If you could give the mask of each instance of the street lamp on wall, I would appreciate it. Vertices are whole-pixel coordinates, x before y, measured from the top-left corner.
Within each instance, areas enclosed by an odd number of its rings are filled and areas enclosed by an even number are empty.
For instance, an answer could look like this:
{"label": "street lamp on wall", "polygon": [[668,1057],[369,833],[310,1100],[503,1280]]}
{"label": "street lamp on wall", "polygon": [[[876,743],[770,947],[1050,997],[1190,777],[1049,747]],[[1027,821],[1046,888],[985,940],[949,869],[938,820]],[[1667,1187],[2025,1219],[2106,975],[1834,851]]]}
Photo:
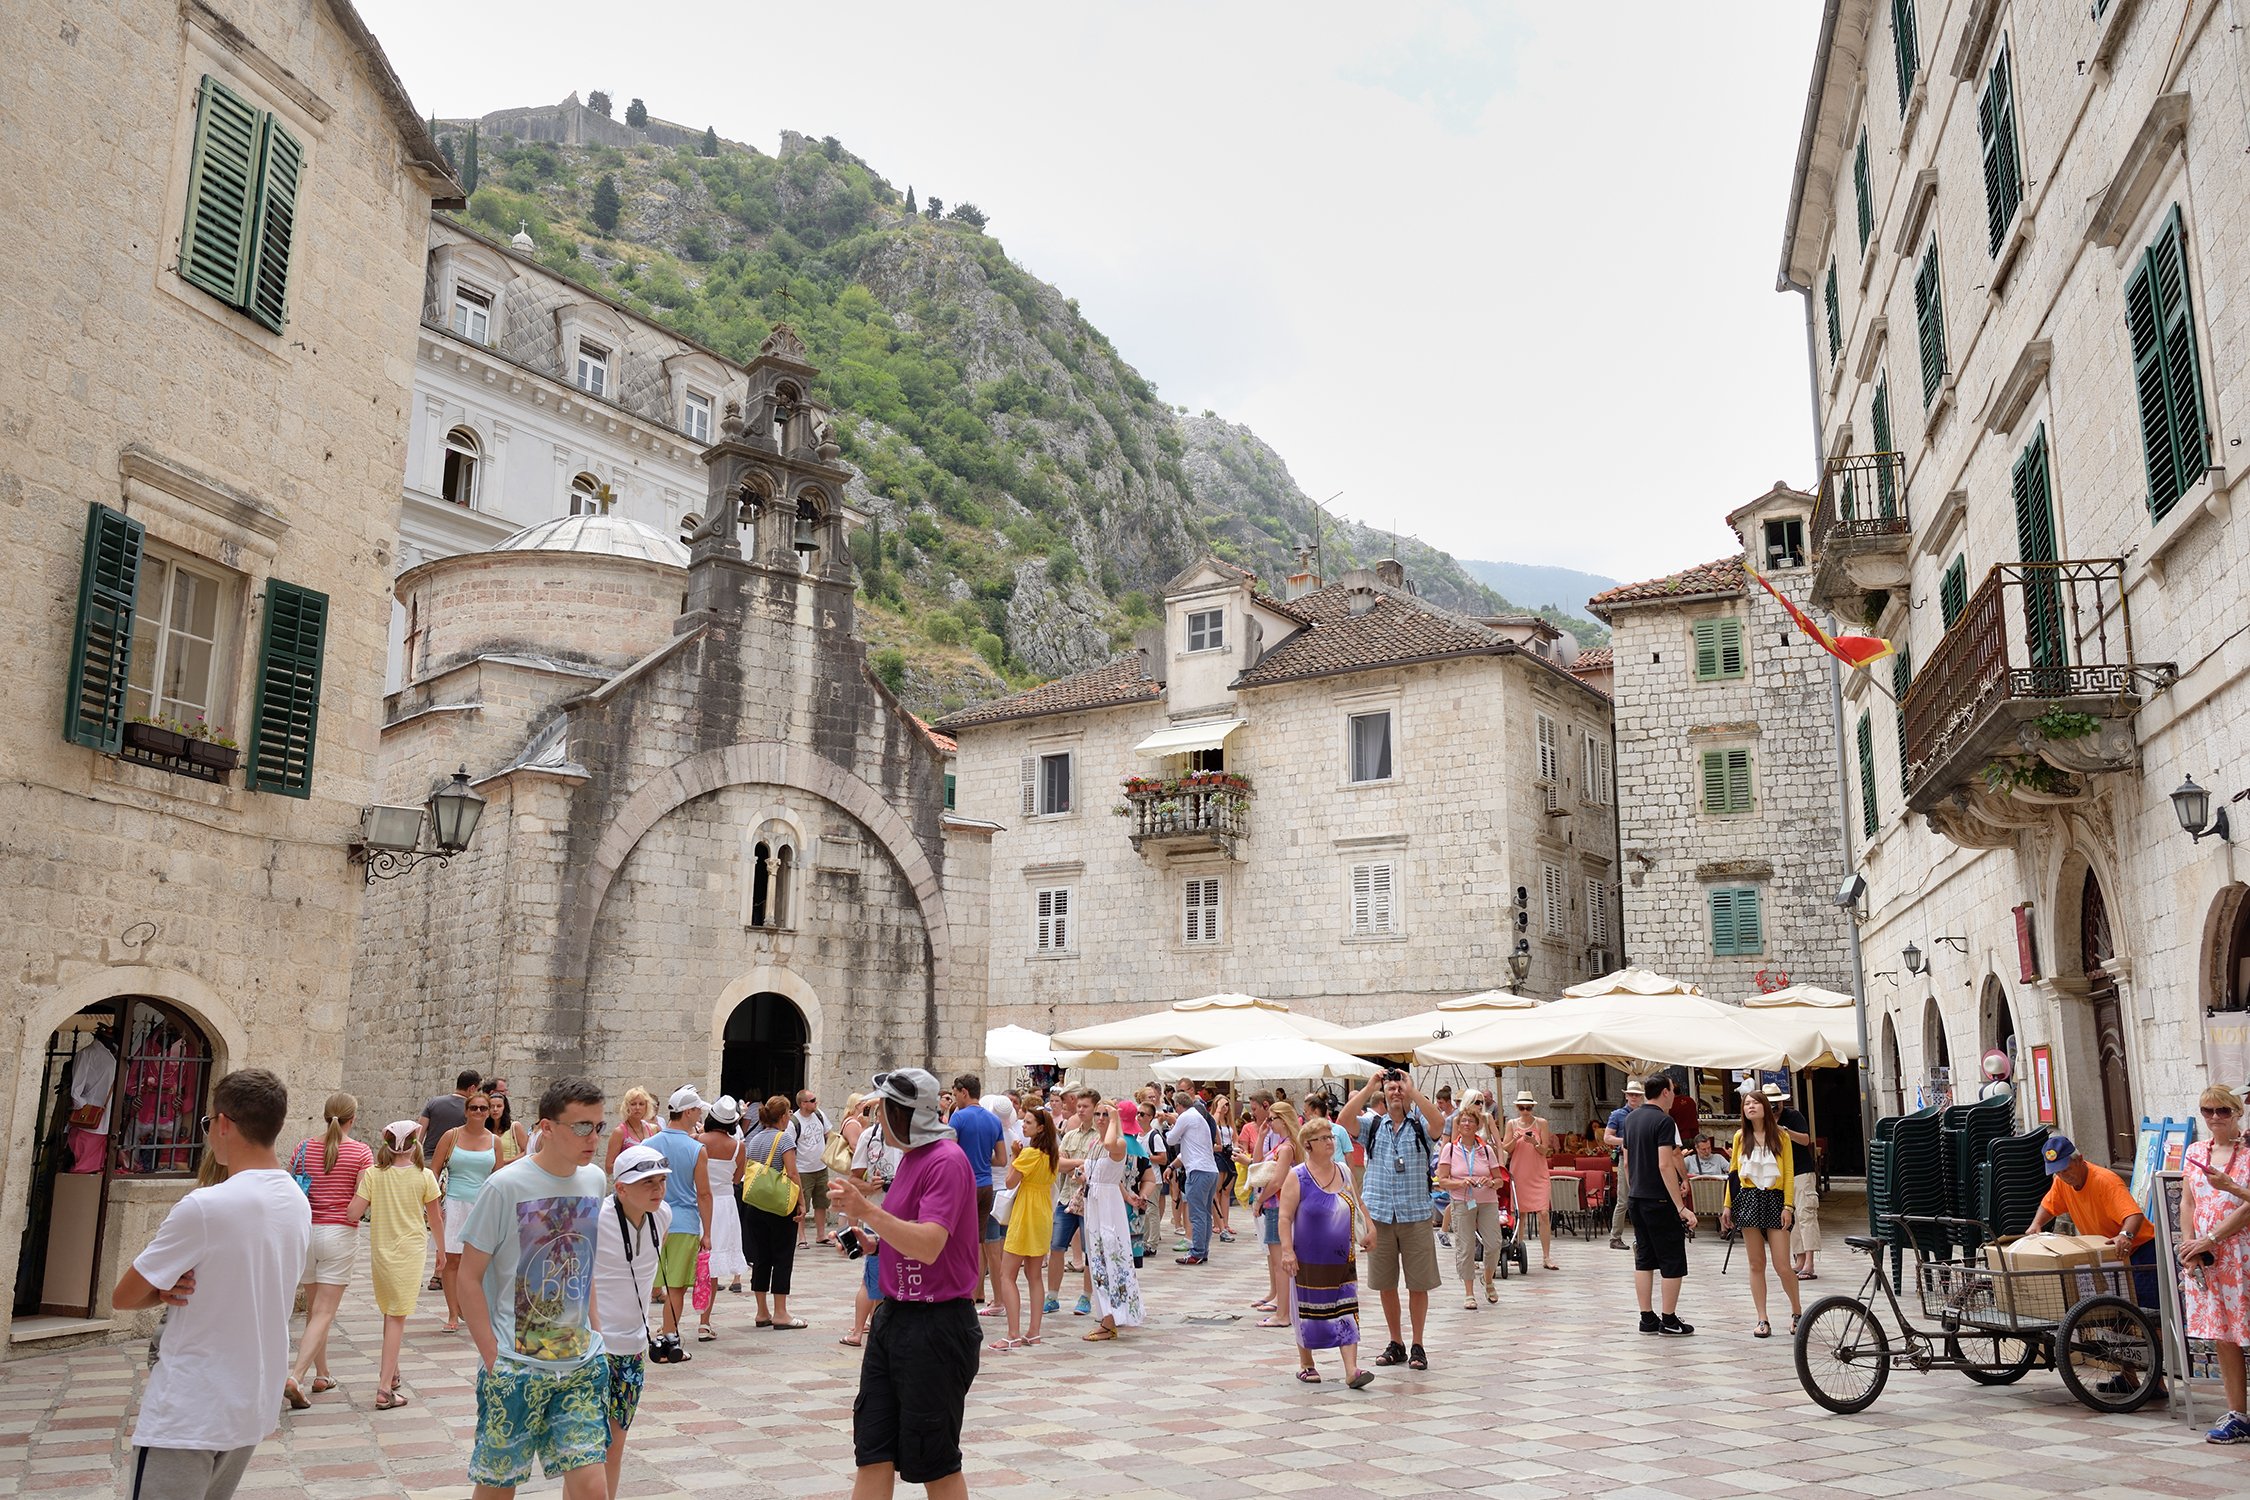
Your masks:
{"label": "street lamp on wall", "polygon": [[1926,970],[1923,952],[1918,945],[1909,942],[1902,951],[1902,962],[1909,976],[1918,977]]}
{"label": "street lamp on wall", "polygon": [[[445,784],[435,789],[422,807],[374,805],[362,809],[361,836],[349,845],[349,858],[363,867],[366,884],[403,875],[426,859],[435,859],[442,868],[471,844],[487,801],[470,787],[465,765]],[[428,846],[422,841],[426,824],[432,840]]]}
{"label": "street lamp on wall", "polygon": [[1516,947],[1507,958],[1510,980],[1510,993],[1518,993],[1528,977],[1531,961],[1528,940],[1519,938]]}
{"label": "street lamp on wall", "polygon": [[2196,843],[2205,835],[2214,835],[2222,841],[2231,843],[2231,834],[2224,806],[2213,810],[2210,791],[2199,786],[2191,776],[2170,795],[2178,821]]}

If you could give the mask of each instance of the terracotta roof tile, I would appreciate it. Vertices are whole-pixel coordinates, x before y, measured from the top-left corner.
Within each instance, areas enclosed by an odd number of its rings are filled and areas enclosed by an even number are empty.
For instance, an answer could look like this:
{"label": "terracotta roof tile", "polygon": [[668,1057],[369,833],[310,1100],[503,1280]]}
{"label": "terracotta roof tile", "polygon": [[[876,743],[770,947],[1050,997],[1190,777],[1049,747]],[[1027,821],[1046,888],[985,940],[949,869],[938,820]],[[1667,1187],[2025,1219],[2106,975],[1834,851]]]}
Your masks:
{"label": "terracotta roof tile", "polygon": [[1593,596],[1588,605],[1597,616],[1607,621],[1610,608],[1684,597],[1740,594],[1746,586],[1744,567],[1738,554],[1658,578],[1619,586]]}
{"label": "terracotta roof tile", "polygon": [[1244,687],[1456,655],[1500,653],[1517,649],[1505,636],[1477,622],[1431,604],[1410,593],[1378,584],[1363,585],[1374,598],[1373,607],[1358,615],[1351,612],[1353,587],[1334,583],[1292,601],[1307,624],[1283,639],[1235,681]]}
{"label": "terracotta roof tile", "polygon": [[1214,567],[1237,576],[1249,586],[1253,599],[1261,606],[1304,624],[1310,618],[1301,611],[1300,602],[1284,601],[1270,594],[1254,571],[1213,555],[1205,559]]}
{"label": "terracotta roof tile", "polygon": [[927,720],[909,712],[908,716],[940,752],[948,755],[956,753],[958,747],[956,739],[951,735],[935,729]]}
{"label": "terracotta roof tile", "polygon": [[1614,666],[1613,649],[1609,647],[1583,649],[1573,661],[1571,669],[1574,675],[1583,675],[1594,671],[1612,670]]}
{"label": "terracotta roof tile", "polygon": [[948,734],[980,725],[1058,713],[1090,710],[1159,699],[1163,688],[1148,675],[1145,658],[1139,650],[1128,651],[1105,663],[1016,694],[964,708],[935,722],[934,730]]}

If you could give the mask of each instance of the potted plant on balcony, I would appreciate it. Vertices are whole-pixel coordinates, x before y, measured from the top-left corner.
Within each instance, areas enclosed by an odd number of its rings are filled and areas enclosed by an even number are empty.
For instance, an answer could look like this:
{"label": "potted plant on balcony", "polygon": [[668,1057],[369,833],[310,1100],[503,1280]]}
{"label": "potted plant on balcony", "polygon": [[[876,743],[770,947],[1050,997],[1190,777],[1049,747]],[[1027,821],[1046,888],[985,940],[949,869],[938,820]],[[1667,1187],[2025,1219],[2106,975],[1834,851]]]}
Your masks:
{"label": "potted plant on balcony", "polygon": [[123,742],[128,747],[146,754],[168,758],[179,758],[185,751],[187,736],[179,722],[164,716],[136,715],[123,726]]}
{"label": "potted plant on balcony", "polygon": [[209,724],[202,715],[182,722],[182,729],[186,735],[185,756],[191,764],[221,773],[233,771],[239,760],[239,748],[235,740],[222,729]]}

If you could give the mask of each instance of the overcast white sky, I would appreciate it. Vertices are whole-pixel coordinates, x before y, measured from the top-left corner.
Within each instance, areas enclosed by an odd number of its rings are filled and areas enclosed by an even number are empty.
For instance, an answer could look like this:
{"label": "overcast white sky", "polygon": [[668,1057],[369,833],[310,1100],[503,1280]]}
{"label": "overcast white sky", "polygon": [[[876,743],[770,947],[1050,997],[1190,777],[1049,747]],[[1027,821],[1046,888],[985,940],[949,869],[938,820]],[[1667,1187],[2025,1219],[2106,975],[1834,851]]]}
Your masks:
{"label": "overcast white sky", "polygon": [[360,0],[360,6],[423,111],[463,116],[601,89],[770,152],[783,128],[838,138],[901,188],[979,204],[1014,258],[1066,292],[1170,401],[1246,423],[1277,448],[1310,495],[1465,555],[1562,564],[1627,578],[1663,573],[1727,551],[1722,514],[1779,478],[1805,485],[1812,474],[1801,299],[1771,290],[1819,11],[1817,0],[1542,0],[1243,3],[825,3],[797,8],[537,0]]}

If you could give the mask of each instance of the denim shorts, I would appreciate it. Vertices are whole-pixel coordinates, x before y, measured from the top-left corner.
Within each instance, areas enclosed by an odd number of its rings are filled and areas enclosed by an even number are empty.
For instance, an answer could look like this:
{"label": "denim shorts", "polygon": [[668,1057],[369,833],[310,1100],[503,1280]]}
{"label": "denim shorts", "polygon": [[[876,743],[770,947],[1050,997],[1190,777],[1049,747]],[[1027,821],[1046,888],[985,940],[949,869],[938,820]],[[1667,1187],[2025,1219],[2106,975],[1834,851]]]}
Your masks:
{"label": "denim shorts", "polygon": [[1059,1208],[1055,1212],[1049,1251],[1065,1250],[1083,1226],[1082,1215],[1069,1213]]}
{"label": "denim shorts", "polygon": [[870,1300],[880,1301],[882,1297],[879,1280],[879,1255],[871,1248],[863,1257],[863,1279],[862,1283],[865,1294]]}
{"label": "denim shorts", "polygon": [[1277,1247],[1280,1243],[1279,1226],[1279,1208],[1277,1203],[1265,1207],[1261,1212],[1262,1226],[1262,1243],[1267,1246]]}
{"label": "denim shorts", "polygon": [[598,1356],[560,1373],[504,1359],[476,1376],[477,1430],[468,1475],[473,1484],[513,1488],[531,1479],[535,1457],[549,1477],[605,1460],[607,1452],[610,1385],[609,1361]]}

